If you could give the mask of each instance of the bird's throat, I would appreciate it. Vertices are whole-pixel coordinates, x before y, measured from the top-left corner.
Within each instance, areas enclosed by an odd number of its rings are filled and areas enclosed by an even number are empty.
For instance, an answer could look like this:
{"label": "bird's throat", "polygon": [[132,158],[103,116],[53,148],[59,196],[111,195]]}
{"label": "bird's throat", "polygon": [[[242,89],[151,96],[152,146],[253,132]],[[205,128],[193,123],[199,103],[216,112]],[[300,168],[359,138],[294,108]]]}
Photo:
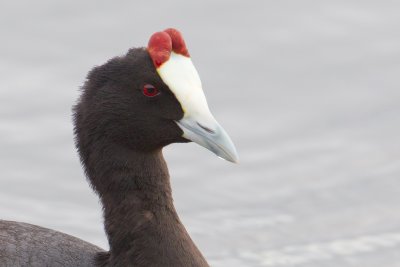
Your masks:
{"label": "bird's throat", "polygon": [[88,170],[89,177],[100,197],[103,206],[105,229],[111,250],[106,254],[99,255],[97,262],[99,266],[208,266],[203,257],[191,239],[180,221],[173,204],[169,173],[161,151],[141,153],[116,146],[103,149],[101,162],[97,162],[97,169]]}

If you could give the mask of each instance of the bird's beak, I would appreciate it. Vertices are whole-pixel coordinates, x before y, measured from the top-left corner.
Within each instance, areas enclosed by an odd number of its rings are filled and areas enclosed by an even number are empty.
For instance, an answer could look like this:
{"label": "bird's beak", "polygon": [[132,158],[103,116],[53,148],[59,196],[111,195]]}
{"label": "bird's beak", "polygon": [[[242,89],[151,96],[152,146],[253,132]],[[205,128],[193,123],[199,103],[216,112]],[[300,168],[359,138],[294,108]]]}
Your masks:
{"label": "bird's beak", "polygon": [[208,118],[208,123],[201,123],[201,118],[198,119],[190,117],[185,117],[177,122],[178,126],[183,130],[183,137],[196,143],[206,148],[214,153],[221,158],[234,163],[238,163],[238,155],[235,147],[231,139],[224,129],[220,126],[216,120]]}

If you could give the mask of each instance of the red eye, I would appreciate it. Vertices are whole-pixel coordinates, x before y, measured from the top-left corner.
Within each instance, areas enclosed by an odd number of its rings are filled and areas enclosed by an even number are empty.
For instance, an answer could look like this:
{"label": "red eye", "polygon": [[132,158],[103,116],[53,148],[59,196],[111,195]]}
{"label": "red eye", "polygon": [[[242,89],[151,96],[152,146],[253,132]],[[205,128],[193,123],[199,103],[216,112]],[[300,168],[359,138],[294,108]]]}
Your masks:
{"label": "red eye", "polygon": [[152,97],[156,96],[160,93],[158,89],[152,85],[150,84],[145,84],[143,88],[143,94],[148,97]]}

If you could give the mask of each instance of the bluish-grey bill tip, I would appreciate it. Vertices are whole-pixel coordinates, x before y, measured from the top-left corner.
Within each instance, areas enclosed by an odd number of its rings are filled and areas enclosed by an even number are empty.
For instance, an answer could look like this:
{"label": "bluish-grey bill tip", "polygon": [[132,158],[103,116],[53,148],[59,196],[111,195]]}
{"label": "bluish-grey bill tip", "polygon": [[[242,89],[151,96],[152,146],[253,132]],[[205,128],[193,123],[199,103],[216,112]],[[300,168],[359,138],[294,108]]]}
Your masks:
{"label": "bluish-grey bill tip", "polygon": [[219,157],[226,160],[234,163],[238,163],[238,155],[235,147],[231,139],[224,129],[215,121],[211,123],[202,123],[192,119],[188,118],[184,118],[177,122],[178,126],[184,131],[183,137],[196,143],[206,148],[214,153]]}

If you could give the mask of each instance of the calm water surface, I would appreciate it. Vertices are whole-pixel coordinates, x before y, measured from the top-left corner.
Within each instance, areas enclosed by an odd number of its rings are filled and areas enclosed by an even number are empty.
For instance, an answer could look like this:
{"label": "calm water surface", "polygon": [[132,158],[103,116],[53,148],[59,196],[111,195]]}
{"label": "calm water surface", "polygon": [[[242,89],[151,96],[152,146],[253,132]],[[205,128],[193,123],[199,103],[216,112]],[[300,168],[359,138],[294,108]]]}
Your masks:
{"label": "calm water surface", "polygon": [[170,167],[176,206],[188,230],[213,266],[336,267],[397,267],[400,261],[400,33],[400,4],[394,1],[205,1],[190,4],[186,1],[149,1],[139,4],[128,1],[102,3],[98,1],[70,2],[44,1],[0,2],[0,218],[29,222],[66,232],[107,248],[99,202],[85,180],[73,143],[71,109],[88,70],[114,56],[123,54],[132,46],[145,46],[150,35],[154,32],[171,26],[181,29],[202,79],[212,112],[235,141],[242,160],[238,166],[220,160],[204,149],[194,144],[172,145],[164,150]]}

